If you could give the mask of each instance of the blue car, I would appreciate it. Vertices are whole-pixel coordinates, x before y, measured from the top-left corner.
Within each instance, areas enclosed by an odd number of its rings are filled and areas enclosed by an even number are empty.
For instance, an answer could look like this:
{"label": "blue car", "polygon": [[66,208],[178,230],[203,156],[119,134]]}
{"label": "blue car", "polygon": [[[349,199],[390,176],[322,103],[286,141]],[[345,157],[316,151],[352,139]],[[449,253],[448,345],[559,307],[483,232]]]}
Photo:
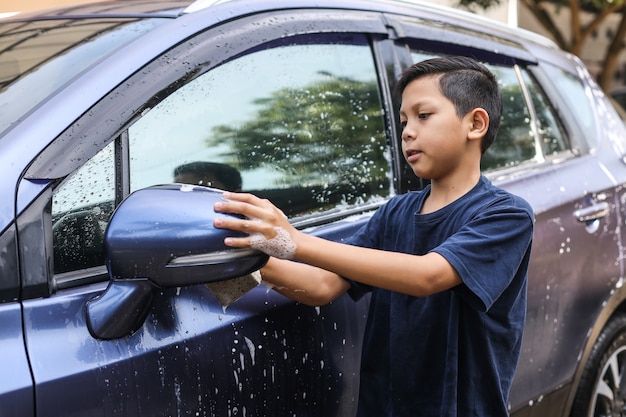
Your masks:
{"label": "blue car", "polygon": [[398,104],[392,94],[394,81],[404,67],[433,56],[466,55],[481,60],[497,75],[504,100],[503,123],[495,143],[483,160],[483,173],[496,184],[529,200],[537,216],[529,280],[527,321],[519,366],[509,400],[511,416],[621,416],[626,398],[626,298],[624,257],[626,237],[626,131],[620,117],[579,60],[540,36],[447,8],[398,1],[306,0],[157,1],[129,0],[78,5],[0,19],[0,370],[0,416],[353,416],[356,410],[361,346],[369,299],[354,301],[347,295],[319,308],[299,305],[258,282],[255,273],[268,259],[257,251],[228,249],[222,241],[230,232],[212,228],[213,206],[224,189],[251,192],[277,204],[299,230],[339,242],[353,235],[385,201],[395,195],[421,189],[427,184],[405,164],[400,147]]}

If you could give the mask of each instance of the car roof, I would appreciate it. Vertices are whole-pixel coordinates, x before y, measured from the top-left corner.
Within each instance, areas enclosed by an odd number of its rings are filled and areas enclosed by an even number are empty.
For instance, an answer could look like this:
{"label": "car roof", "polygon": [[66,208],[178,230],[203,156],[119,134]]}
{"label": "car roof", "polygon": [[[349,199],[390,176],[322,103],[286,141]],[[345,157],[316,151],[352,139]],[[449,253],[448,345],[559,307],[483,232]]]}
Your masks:
{"label": "car roof", "polygon": [[114,16],[175,17],[226,4],[226,7],[232,8],[234,13],[245,10],[243,14],[280,9],[311,8],[344,8],[358,10],[370,10],[419,16],[442,20],[451,21],[484,32],[505,37],[523,37],[528,41],[552,48],[556,48],[556,44],[544,36],[466,11],[419,0],[324,0],[318,1],[302,0],[125,0],[94,2],[65,6],[18,14],[5,20],[29,20],[47,18],[87,18],[91,16]]}
{"label": "car roof", "polygon": [[2,19],[0,21],[30,20],[60,18],[83,18],[108,16],[123,17],[164,17],[175,18],[185,14],[191,14],[208,9],[221,9],[225,7],[231,10],[233,16],[273,10],[307,8],[312,8],[368,10],[426,18],[450,24],[459,25],[472,30],[516,41],[528,47],[533,45],[551,49],[558,49],[557,45],[547,37],[518,27],[514,27],[474,13],[421,0],[252,0],[136,0],[110,1],[83,3],[24,13]]}

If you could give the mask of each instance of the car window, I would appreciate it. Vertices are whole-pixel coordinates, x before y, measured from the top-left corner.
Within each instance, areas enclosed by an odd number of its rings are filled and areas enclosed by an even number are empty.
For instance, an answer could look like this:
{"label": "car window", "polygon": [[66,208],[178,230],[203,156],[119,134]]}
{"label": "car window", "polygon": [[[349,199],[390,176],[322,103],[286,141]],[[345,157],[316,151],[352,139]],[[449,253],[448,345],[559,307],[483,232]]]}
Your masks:
{"label": "car window", "polygon": [[575,120],[583,130],[585,138],[592,147],[597,146],[598,129],[594,115],[595,113],[592,102],[592,94],[589,88],[584,85],[580,77],[548,63],[544,63],[542,67],[547,73],[548,77],[554,84],[555,89],[562,95],[568,106],[572,109],[576,109],[576,115]]}
{"label": "car window", "polygon": [[54,191],[52,203],[52,219],[54,266],[54,273],[62,273],[92,267],[104,265],[104,256],[103,245],[104,231],[114,208],[115,196],[115,173],[114,144],[111,143],[69,177]]}
{"label": "car window", "polygon": [[179,182],[251,192],[271,200],[291,217],[378,199],[390,195],[390,159],[386,142],[381,100],[372,52],[365,40],[348,35],[322,41],[309,38],[296,38],[256,50],[225,63],[198,77],[174,92],[149,111],[129,129],[130,173],[131,191],[160,183]]}
{"label": "car window", "polygon": [[[382,199],[390,194],[390,158],[385,135],[382,108],[372,53],[365,40],[342,35],[342,39],[320,44],[307,39],[300,44],[282,44],[238,57],[206,73],[174,92],[129,128],[130,191],[156,184],[178,182],[197,184],[223,189],[249,191],[271,199],[291,217]],[[115,207],[115,144],[111,143],[55,188],[52,205],[54,272],[58,274],[104,265],[103,237],[106,226]]]}
{"label": "car window", "polygon": [[541,147],[544,156],[547,157],[554,155],[566,150],[569,146],[564,131],[559,123],[557,118],[545,95],[535,80],[530,75],[527,71],[523,70],[521,72],[526,87],[530,95],[535,113],[535,117],[537,128],[537,132],[540,139]]}
{"label": "car window", "polygon": [[[562,151],[566,149],[565,137],[555,115],[546,98],[526,70],[513,67],[486,63],[487,67],[494,73],[499,83],[503,102],[503,111],[501,123],[496,140],[483,156],[481,163],[481,170],[487,171],[515,166],[530,161],[542,161],[545,157]],[[427,52],[413,50],[411,54],[413,62],[417,62],[436,56]],[[527,101],[518,71],[523,79],[532,103],[532,114]]]}
{"label": "car window", "polygon": [[513,68],[493,65],[488,66],[494,73],[500,86],[503,104],[503,108],[501,124],[495,141],[482,157],[481,164],[482,170],[487,171],[493,169],[515,166],[527,161],[535,160],[538,154],[535,144],[535,136],[533,132],[532,119],[518,76]]}

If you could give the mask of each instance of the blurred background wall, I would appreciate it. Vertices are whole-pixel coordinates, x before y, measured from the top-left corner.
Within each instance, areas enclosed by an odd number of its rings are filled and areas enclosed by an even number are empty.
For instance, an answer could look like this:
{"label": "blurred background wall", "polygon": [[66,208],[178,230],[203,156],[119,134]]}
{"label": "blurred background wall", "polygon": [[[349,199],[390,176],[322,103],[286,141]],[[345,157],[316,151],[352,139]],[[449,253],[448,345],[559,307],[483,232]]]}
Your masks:
{"label": "blurred background wall", "polygon": [[[78,0],[0,0],[0,13],[5,13],[23,11],[29,11],[52,7],[58,6],[78,3]],[[95,0],[85,0],[88,1],[97,1]]]}
{"label": "blurred background wall", "polygon": [[[78,3],[84,1],[78,0],[0,0],[0,13],[6,13],[22,11],[28,11],[52,7]],[[486,14],[490,17],[502,21],[506,21],[508,17],[507,13],[517,7],[517,0],[501,0],[500,5],[487,12],[481,12],[481,14]],[[432,3],[452,6],[456,4],[456,0],[431,0]],[[93,2],[98,0],[84,0]]]}

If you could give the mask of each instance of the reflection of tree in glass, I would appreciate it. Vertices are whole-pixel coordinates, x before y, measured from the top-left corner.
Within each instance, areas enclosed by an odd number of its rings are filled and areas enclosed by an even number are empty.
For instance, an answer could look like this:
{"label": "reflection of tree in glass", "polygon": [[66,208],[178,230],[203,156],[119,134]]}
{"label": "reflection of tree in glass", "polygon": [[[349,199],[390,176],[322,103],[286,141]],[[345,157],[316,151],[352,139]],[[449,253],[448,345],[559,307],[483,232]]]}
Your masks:
{"label": "reflection of tree in glass", "polygon": [[214,127],[214,135],[208,142],[210,147],[226,141],[231,145],[231,152],[223,155],[230,159],[229,163],[243,170],[267,167],[284,173],[284,183],[280,186],[317,185],[324,183],[360,183],[383,179],[388,175],[389,165],[385,157],[386,147],[382,114],[376,83],[333,78],[299,89],[284,89],[275,91],[270,97],[258,99],[253,103],[261,107],[255,117],[238,128],[223,125]]}
{"label": "reflection of tree in glass", "polygon": [[[511,166],[532,159],[535,155],[535,147],[531,129],[529,112],[520,87],[519,85],[505,85],[501,90],[503,102],[503,110],[501,124],[498,134],[495,141],[482,158],[481,164],[482,170]],[[521,119],[524,123],[520,124]]]}

